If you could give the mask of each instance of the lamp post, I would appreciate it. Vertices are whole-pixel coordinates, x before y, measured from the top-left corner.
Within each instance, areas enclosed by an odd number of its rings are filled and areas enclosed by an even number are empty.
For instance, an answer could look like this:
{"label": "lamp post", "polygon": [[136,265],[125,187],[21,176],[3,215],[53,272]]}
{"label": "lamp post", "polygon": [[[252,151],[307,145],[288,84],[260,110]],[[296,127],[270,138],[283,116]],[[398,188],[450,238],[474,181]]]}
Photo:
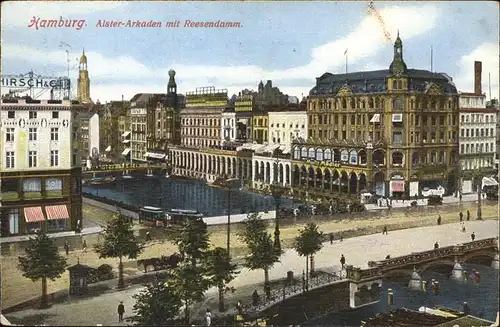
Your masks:
{"label": "lamp post", "polygon": [[482,220],[482,176],[481,169],[479,166],[477,159],[475,159],[475,165],[474,163],[475,168],[473,171],[474,176],[474,180],[476,184],[477,190],[478,205],[477,206],[477,220]]}
{"label": "lamp post", "polygon": [[230,226],[231,220],[231,194],[232,184],[233,182],[239,180],[235,178],[231,178],[226,180],[226,183],[228,187],[228,207],[227,226],[227,249],[228,259],[230,255],[230,234],[231,230]]}
{"label": "lamp post", "polygon": [[279,176],[279,159],[276,159],[276,165],[277,173],[275,174],[276,178],[270,186],[271,193],[274,198],[275,202],[275,221],[274,242],[274,246],[279,252],[281,249],[280,237],[279,222],[279,215],[278,217],[280,207],[281,197],[284,193],[284,189],[282,185],[278,182]]}

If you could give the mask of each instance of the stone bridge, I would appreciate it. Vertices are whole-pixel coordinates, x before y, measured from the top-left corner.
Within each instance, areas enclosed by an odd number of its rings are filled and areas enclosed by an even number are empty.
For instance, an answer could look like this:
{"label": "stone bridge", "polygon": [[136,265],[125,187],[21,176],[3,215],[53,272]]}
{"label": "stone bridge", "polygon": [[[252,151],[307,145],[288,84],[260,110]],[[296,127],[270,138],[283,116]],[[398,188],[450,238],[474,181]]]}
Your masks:
{"label": "stone bridge", "polygon": [[[496,237],[416,253],[375,262],[371,261],[366,269],[348,266],[340,272],[331,274],[324,274],[317,277],[311,278],[307,288],[302,285],[295,285],[273,290],[270,298],[261,302],[258,306],[245,306],[245,312],[267,317],[280,316],[280,322],[283,323],[301,318],[295,315],[305,315],[309,318],[331,312],[353,308],[357,308],[379,302],[382,284],[382,280],[394,274],[406,274],[409,278],[414,270],[421,273],[433,266],[445,264],[452,267],[457,263],[461,264],[469,261],[474,258],[486,257],[492,260],[492,266],[498,268],[498,237]],[[312,307],[306,306],[312,303]],[[315,299],[313,302],[308,299]]]}
{"label": "stone bridge", "polygon": [[85,168],[82,168],[82,175],[92,174],[95,179],[97,174],[106,174],[117,173],[128,174],[131,172],[145,171],[148,175],[159,174],[165,176],[169,170],[170,166],[166,163],[161,164],[104,164],[98,167],[93,167],[89,169]]}
{"label": "stone bridge", "polygon": [[373,303],[379,301],[376,298],[377,291],[382,285],[382,280],[397,275],[404,275],[410,277],[414,271],[418,274],[421,274],[433,266],[446,265],[450,267],[450,271],[453,269],[462,269],[461,265],[474,259],[479,258],[486,258],[490,259],[494,268],[498,269],[499,260],[498,247],[498,237],[469,242],[431,250],[388,259],[380,261],[372,261],[368,262],[369,268],[365,269],[348,266],[346,267],[347,277],[350,282],[350,307],[354,308]]}

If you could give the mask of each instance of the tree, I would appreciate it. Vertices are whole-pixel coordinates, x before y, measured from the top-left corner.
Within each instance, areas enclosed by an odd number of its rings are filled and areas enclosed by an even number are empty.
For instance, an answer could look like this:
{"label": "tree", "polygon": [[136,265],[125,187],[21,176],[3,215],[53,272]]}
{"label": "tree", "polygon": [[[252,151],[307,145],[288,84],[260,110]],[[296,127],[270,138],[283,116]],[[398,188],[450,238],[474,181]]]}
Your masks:
{"label": "tree", "polygon": [[195,265],[203,260],[209,247],[209,237],[206,223],[201,219],[194,217],[188,217],[184,222],[181,230],[178,235],[175,236],[174,240],[176,245],[178,245],[179,250],[186,259],[191,261],[192,264]]}
{"label": "tree", "polygon": [[309,275],[309,257],[315,254],[320,251],[323,246],[322,242],[323,240],[323,233],[318,230],[318,226],[314,223],[308,223],[305,228],[299,231],[299,235],[295,237],[293,247],[298,254],[305,257],[306,261],[306,286],[308,285]]}
{"label": "tree", "polygon": [[183,261],[174,271],[174,278],[172,279],[172,283],[184,305],[185,323],[189,325],[189,307],[196,302],[202,300],[204,293],[210,286],[210,280],[205,276],[206,268],[200,265],[194,265],[189,261]]}
{"label": "tree", "polygon": [[66,268],[66,260],[63,256],[59,254],[58,249],[54,241],[48,237],[45,233],[41,232],[34,238],[30,238],[26,247],[24,248],[25,256],[19,256],[19,267],[23,273],[23,277],[30,279],[34,282],[41,279],[42,283],[42,291],[41,306],[42,308],[47,306],[47,279],[54,280],[62,275]]}
{"label": "tree", "polygon": [[210,279],[210,285],[217,286],[219,294],[219,311],[221,312],[225,311],[224,298],[224,294],[226,290],[226,285],[234,279],[238,273],[237,269],[237,265],[231,263],[231,257],[228,255],[227,250],[219,247],[209,251],[207,258],[206,265],[206,274]]}
{"label": "tree", "polygon": [[132,221],[120,214],[116,214],[112,220],[107,225],[104,231],[103,242],[98,244],[94,245],[94,250],[99,256],[99,258],[119,258],[119,275],[118,288],[124,288],[123,271],[123,265],[122,261],[123,257],[127,257],[130,259],[136,259],[143,250],[143,245],[138,242],[135,237],[133,231]]}
{"label": "tree", "polygon": [[271,236],[267,231],[267,223],[261,219],[258,214],[250,214],[244,222],[244,226],[242,231],[239,234],[240,239],[246,243],[250,251],[250,254],[246,256],[244,265],[251,270],[262,269],[264,270],[264,290],[267,296],[270,296],[269,277],[269,269],[273,267],[275,263],[279,262],[279,258],[283,252],[280,248],[275,247]]}
{"label": "tree", "polygon": [[128,320],[136,325],[145,326],[158,326],[173,325],[182,305],[181,300],[173,285],[166,283],[156,281],[151,284],[147,285],[145,289],[138,294],[134,295],[133,297],[136,301],[133,307],[134,316],[126,320]]}
{"label": "tree", "polygon": [[188,217],[184,222],[179,233],[175,238],[175,242],[185,259],[175,271],[174,283],[176,288],[185,307],[185,315],[186,323],[189,323],[189,306],[193,303],[202,299],[204,293],[210,286],[209,280],[205,278],[206,270],[205,264],[207,259],[207,254],[209,246],[209,237],[206,223],[201,219],[193,217]]}
{"label": "tree", "polygon": [[499,107],[499,103],[498,99],[494,98],[492,99],[486,103],[486,108],[497,108]]}

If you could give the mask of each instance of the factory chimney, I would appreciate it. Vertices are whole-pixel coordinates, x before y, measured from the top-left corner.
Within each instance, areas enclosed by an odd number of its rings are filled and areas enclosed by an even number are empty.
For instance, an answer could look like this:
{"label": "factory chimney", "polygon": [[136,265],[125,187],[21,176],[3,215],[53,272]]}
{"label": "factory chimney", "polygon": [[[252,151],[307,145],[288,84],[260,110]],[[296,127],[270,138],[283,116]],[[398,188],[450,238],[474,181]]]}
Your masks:
{"label": "factory chimney", "polygon": [[475,61],[474,64],[474,93],[478,95],[481,95],[482,93],[481,81],[482,75],[482,62],[480,61]]}

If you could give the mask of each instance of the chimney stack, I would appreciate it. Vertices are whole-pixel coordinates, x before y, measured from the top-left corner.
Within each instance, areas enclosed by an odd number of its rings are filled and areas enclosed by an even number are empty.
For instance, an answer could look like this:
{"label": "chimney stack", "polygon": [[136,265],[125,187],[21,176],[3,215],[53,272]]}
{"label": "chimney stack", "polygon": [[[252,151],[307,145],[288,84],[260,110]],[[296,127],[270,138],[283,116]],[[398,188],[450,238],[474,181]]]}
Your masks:
{"label": "chimney stack", "polygon": [[482,94],[481,80],[482,78],[482,62],[480,61],[475,61],[474,64],[474,93],[479,95]]}

